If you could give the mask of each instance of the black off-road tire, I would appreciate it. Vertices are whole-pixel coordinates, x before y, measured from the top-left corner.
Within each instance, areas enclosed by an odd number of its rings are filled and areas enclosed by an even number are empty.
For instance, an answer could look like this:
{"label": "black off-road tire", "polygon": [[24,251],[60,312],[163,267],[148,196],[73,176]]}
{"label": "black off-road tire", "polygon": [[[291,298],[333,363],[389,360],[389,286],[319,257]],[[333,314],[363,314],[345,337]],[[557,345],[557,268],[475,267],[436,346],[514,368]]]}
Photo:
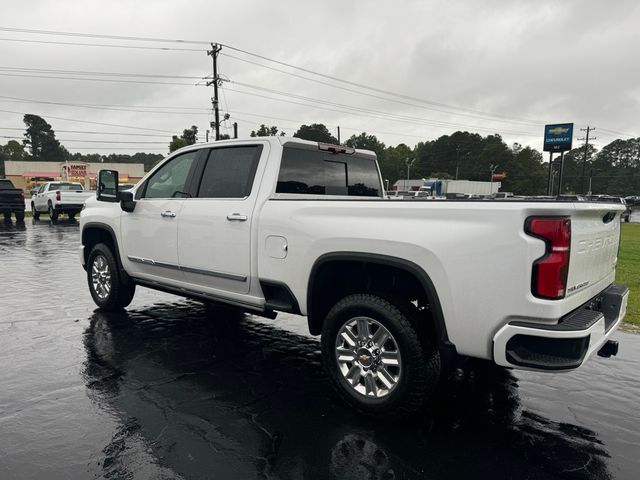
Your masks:
{"label": "black off-road tire", "polygon": [[[99,243],[93,247],[89,255],[87,263],[87,281],[92,298],[98,307],[106,311],[118,311],[123,309],[131,303],[135,293],[135,284],[131,283],[126,283],[123,279],[116,257],[109,246],[103,243]],[[108,268],[110,275],[110,288],[108,294],[99,294],[94,286],[92,275],[94,264],[100,258],[104,259]]]}
{"label": "black off-road tire", "polygon": [[15,215],[16,222],[24,222],[25,214],[25,212],[23,211],[17,211],[16,210]]}
{"label": "black off-road tire", "polygon": [[[323,362],[332,384],[340,396],[350,405],[361,413],[379,418],[394,419],[407,418],[421,410],[439,383],[440,367],[440,355],[433,338],[428,338],[431,329],[423,327],[419,322],[426,321],[417,317],[411,309],[399,302],[395,304],[381,297],[370,294],[354,294],[341,299],[329,312],[324,322],[321,339]],[[393,335],[402,359],[402,372],[395,388],[383,398],[371,398],[356,391],[348,382],[340,371],[336,357],[336,340],[342,326],[352,319],[360,316],[368,317],[380,323]]]}
{"label": "black off-road tire", "polygon": [[37,211],[33,202],[31,204],[32,218],[35,220],[39,220],[40,214],[41,213]]}
{"label": "black off-road tire", "polygon": [[57,220],[58,218],[59,213],[54,209],[51,203],[49,203],[48,206],[48,212],[50,219],[52,222]]}

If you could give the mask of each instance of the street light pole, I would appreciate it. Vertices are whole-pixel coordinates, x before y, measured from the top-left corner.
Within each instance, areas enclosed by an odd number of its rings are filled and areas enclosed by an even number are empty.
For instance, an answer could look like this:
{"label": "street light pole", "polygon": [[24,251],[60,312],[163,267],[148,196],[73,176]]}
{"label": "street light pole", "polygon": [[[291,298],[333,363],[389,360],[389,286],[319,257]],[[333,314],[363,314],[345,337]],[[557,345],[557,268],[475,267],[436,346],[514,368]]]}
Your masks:
{"label": "street light pole", "polygon": [[413,163],[416,160],[407,158],[406,157],[405,162],[407,166],[407,177],[406,188],[407,192],[409,188],[410,172],[410,168]]}

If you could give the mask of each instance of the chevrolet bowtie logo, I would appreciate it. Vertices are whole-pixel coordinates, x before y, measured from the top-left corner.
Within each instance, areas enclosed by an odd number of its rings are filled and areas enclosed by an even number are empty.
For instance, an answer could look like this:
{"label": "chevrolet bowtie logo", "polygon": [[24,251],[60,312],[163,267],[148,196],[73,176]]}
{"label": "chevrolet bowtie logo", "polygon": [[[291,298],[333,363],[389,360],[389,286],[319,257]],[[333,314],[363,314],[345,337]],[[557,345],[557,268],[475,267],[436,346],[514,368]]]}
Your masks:
{"label": "chevrolet bowtie logo", "polygon": [[550,130],[549,128],[548,133],[555,135],[560,135],[568,132],[569,130],[569,128],[557,127],[551,129]]}
{"label": "chevrolet bowtie logo", "polygon": [[359,360],[362,362],[367,362],[371,357],[369,355],[363,354],[359,356]]}

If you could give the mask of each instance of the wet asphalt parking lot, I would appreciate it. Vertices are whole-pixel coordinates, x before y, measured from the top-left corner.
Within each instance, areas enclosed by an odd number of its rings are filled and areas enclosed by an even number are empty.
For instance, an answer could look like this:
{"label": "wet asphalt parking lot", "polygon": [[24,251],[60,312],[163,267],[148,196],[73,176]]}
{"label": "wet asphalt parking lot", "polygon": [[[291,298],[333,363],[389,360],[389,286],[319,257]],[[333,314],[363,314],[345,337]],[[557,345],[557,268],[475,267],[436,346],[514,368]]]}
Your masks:
{"label": "wet asphalt parking lot", "polygon": [[621,342],[618,358],[593,358],[578,371],[567,374],[538,374],[500,369],[483,362],[467,362],[454,372],[422,414],[410,423],[394,424],[363,418],[341,404],[331,389],[321,365],[318,340],[307,335],[305,318],[282,314],[274,321],[206,307],[199,303],[140,288],[126,313],[108,314],[95,310],[77,257],[78,223],[41,221],[33,224],[29,218],[26,225],[0,225],[0,479],[52,479],[99,478],[122,479],[207,478],[218,479],[417,479],[421,478],[632,479],[640,478],[640,336],[621,332],[614,337]]}

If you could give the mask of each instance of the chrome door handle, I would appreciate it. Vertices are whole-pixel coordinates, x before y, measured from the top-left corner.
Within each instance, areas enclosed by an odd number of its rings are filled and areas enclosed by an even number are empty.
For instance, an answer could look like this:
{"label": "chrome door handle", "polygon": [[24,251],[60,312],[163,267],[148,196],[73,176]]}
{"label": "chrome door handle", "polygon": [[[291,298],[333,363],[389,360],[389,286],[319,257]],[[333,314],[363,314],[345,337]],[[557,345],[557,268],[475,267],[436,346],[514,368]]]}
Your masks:
{"label": "chrome door handle", "polygon": [[247,220],[248,219],[247,215],[243,215],[238,213],[233,213],[228,215],[227,216],[227,220],[232,221],[241,221],[243,222]]}
{"label": "chrome door handle", "polygon": [[176,213],[175,213],[171,211],[163,211],[165,212],[161,212],[161,216],[164,217],[168,217],[172,218],[176,217]]}

